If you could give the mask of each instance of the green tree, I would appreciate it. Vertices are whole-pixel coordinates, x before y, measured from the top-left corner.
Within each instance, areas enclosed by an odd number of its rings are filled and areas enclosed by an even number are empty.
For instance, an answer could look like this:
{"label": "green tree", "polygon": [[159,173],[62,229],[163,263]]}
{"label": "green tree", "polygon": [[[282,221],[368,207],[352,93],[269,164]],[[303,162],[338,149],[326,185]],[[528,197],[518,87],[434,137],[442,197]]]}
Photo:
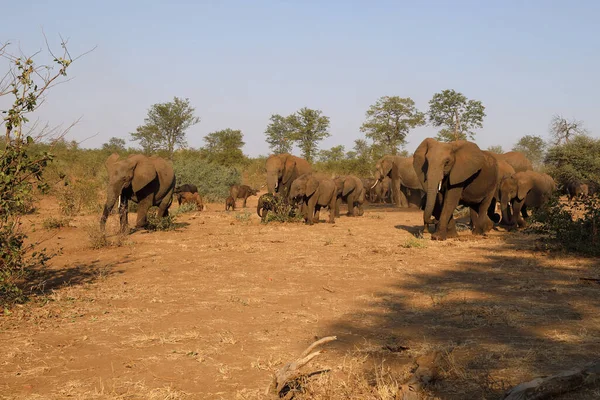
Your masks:
{"label": "green tree", "polygon": [[548,171],[559,183],[564,184],[572,179],[578,179],[582,180],[589,179],[594,181],[600,184],[600,139],[592,138],[586,135],[575,135],[566,143],[560,145],[556,145],[548,149],[544,162]]}
{"label": "green tree", "polygon": [[321,150],[319,153],[319,161],[324,162],[337,162],[341,161],[345,159],[345,149],[343,145],[339,145],[333,147],[328,150]]}
{"label": "green tree", "polygon": [[328,130],[330,121],[329,117],[322,115],[322,110],[315,110],[304,107],[294,114],[288,117],[292,131],[291,138],[296,142],[302,153],[302,156],[309,162],[313,162],[314,158],[317,154],[318,148],[318,142],[330,136]]}
{"label": "green tree", "polygon": [[534,166],[539,167],[542,163],[546,147],[546,143],[544,141],[540,136],[531,135],[527,135],[520,138],[518,142],[513,146],[512,150],[521,152],[531,161]]}
{"label": "green tree", "polygon": [[227,166],[244,164],[246,162],[246,158],[243,153],[242,148],[245,144],[241,130],[233,130],[228,128],[223,130],[217,131],[210,133],[203,138],[206,144],[201,150],[202,155],[207,161]]}
{"label": "green tree", "polygon": [[550,135],[554,140],[554,144],[557,145],[564,144],[562,143],[568,144],[570,140],[573,136],[580,135],[585,135],[589,132],[583,127],[583,122],[574,119],[568,120],[560,115],[554,115],[551,121],[550,126]]}
{"label": "green tree", "polygon": [[396,155],[400,147],[405,145],[407,135],[411,129],[425,124],[425,115],[416,109],[414,101],[410,98],[403,98],[396,96],[383,96],[377,100],[375,104],[370,106],[366,113],[366,120],[361,127],[361,131],[365,133],[368,138],[372,139],[375,143],[380,144],[389,152]]}
{"label": "green tree", "polygon": [[474,139],[475,134],[474,129],[483,127],[483,120],[486,115],[485,108],[480,101],[473,100],[469,100],[461,93],[451,90],[445,90],[435,94],[429,103],[429,122],[436,127],[442,127],[437,136],[438,140],[448,142],[458,140]]}
{"label": "green tree", "polygon": [[293,142],[291,137],[292,131],[292,127],[290,121],[290,117],[284,117],[278,114],[274,114],[270,116],[270,121],[265,131],[266,141],[269,145],[269,147],[274,154],[291,153]]}
{"label": "green tree", "polygon": [[133,141],[139,141],[144,152],[149,154],[161,150],[165,151],[171,159],[176,147],[185,147],[187,144],[185,135],[187,130],[192,126],[198,123],[200,119],[194,116],[195,110],[190,104],[189,99],[181,99],[175,96],[172,102],[154,104],[149,109],[143,125],[137,127],[136,132],[130,134]]}
{"label": "green tree", "polygon": [[487,149],[487,151],[489,151],[493,153],[499,154],[503,154],[504,152],[502,146],[498,145],[492,145],[494,146],[489,146]]}
{"label": "green tree", "polygon": [[111,137],[108,142],[103,144],[102,146],[102,150],[113,153],[113,152],[117,152],[118,153],[126,151],[125,145],[126,143],[124,139],[119,138],[115,137]]}

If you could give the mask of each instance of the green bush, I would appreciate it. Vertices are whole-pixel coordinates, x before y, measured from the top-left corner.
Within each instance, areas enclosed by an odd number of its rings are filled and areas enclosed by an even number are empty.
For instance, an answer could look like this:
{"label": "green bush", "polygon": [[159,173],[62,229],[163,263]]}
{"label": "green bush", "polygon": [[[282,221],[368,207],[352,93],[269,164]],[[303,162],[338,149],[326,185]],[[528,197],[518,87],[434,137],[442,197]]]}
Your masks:
{"label": "green bush", "polygon": [[[551,199],[546,207],[542,207],[533,214],[533,221],[538,222],[526,231],[544,233],[566,250],[593,256],[600,256],[600,237],[599,233],[600,227],[600,196],[590,196],[584,199],[576,201],[569,205],[560,202],[558,194]],[[581,215],[574,216],[573,211]]]}
{"label": "green bush", "polygon": [[176,153],[173,161],[175,173],[178,185],[189,183],[196,185],[200,194],[207,200],[211,202],[223,201],[229,194],[230,186],[241,182],[241,177],[240,173],[236,168],[210,163],[205,160],[200,158],[199,152],[191,150],[181,151]]}

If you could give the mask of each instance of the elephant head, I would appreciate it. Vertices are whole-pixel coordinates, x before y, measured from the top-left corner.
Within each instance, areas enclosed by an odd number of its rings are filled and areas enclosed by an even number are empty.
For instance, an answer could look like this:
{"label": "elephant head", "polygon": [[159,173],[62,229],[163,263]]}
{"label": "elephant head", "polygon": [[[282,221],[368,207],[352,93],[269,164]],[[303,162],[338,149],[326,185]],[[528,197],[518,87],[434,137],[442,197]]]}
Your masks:
{"label": "elephant head", "polygon": [[389,155],[386,155],[379,160],[376,164],[375,179],[376,180],[372,187],[373,188],[387,176],[390,176],[393,167],[394,161],[393,156]]}
{"label": "elephant head", "polygon": [[289,154],[285,153],[286,154],[273,155],[268,158],[266,162],[267,178],[267,185],[269,193],[279,192],[279,185],[280,183],[284,185],[291,179],[296,165],[296,159]]}
{"label": "elephant head", "polygon": [[457,141],[446,143],[439,142],[431,138],[426,138],[419,146],[414,153],[413,164],[416,173],[427,196],[424,212],[424,220],[426,224],[430,223],[438,192],[445,188],[463,183],[481,170],[485,161],[484,154],[475,143],[464,141]]}
{"label": "elephant head", "polygon": [[291,186],[289,197],[293,200],[297,202],[304,198],[311,197],[316,191],[319,185],[318,179],[310,174],[305,174],[294,180]]}
{"label": "elephant head", "polygon": [[104,228],[106,220],[112,209],[124,190],[130,189],[133,194],[141,190],[156,178],[157,180],[157,172],[153,163],[146,157],[142,155],[132,155],[125,159],[120,160],[118,154],[113,153],[105,162],[109,178],[109,183],[107,189],[107,197],[101,221],[101,227]]}

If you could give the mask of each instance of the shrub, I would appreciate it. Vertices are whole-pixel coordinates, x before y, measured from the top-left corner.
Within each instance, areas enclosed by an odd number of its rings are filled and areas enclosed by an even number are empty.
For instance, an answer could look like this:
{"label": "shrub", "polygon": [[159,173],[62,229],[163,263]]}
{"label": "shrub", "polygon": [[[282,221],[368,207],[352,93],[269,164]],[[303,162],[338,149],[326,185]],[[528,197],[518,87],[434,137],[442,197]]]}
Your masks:
{"label": "shrub", "polygon": [[147,224],[146,229],[152,231],[167,231],[176,229],[175,219],[176,221],[176,215],[170,214],[167,216],[160,218],[157,213],[157,208],[155,208],[150,210],[147,214]]}
{"label": "shrub", "polygon": [[[529,232],[544,233],[549,235],[551,240],[553,240],[566,250],[573,251],[593,256],[600,256],[600,237],[599,233],[600,227],[600,196],[591,196],[585,199],[575,201],[571,206],[560,202],[558,194],[549,201],[547,208],[541,208],[533,213],[533,220],[538,223],[526,230]],[[581,214],[577,216],[572,215],[574,211]]]}
{"label": "shrub", "polygon": [[64,218],[50,217],[44,220],[42,225],[44,229],[48,230],[57,229],[64,227],[68,227],[70,222],[70,218]]}
{"label": "shrub", "polygon": [[304,221],[303,215],[301,213],[298,207],[289,203],[284,199],[280,197],[273,197],[270,201],[270,211],[262,211],[267,213],[266,217],[263,217],[263,223],[276,222],[300,222]]}
{"label": "shrub", "polygon": [[237,169],[207,162],[206,160],[200,158],[199,152],[191,150],[181,151],[176,153],[174,159],[174,168],[177,180],[177,185],[188,183],[196,185],[200,194],[207,200],[211,202],[223,201],[229,194],[230,185],[241,183],[241,175]]}

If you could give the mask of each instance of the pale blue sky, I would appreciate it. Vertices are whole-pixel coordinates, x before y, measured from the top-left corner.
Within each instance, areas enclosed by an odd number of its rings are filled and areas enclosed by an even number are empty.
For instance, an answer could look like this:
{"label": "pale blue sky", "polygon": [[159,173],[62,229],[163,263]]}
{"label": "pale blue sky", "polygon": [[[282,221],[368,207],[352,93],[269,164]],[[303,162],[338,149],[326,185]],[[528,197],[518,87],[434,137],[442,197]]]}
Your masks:
{"label": "pale blue sky", "polygon": [[[70,38],[70,50],[75,54],[97,45],[98,49],[73,65],[70,74],[76,79],[53,90],[38,116],[53,123],[69,122],[84,117],[68,138],[78,140],[98,134],[81,145],[96,148],[113,136],[125,138],[142,123],[150,104],[169,101],[175,96],[189,98],[202,121],[188,132],[188,143],[195,148],[201,146],[206,133],[225,128],[242,129],[246,143],[244,151],[251,156],[269,153],[263,132],[272,113],[287,115],[304,106],[320,109],[331,119],[331,136],[320,144],[321,149],[343,143],[349,151],[355,139],[363,136],[359,129],[368,106],[385,94],[413,98],[420,109],[426,111],[429,99],[437,91],[452,88],[485,104],[487,117],[475,140],[482,148],[498,144],[508,150],[523,134],[547,135],[549,121],[555,112],[584,121],[586,126],[596,138],[600,133],[600,2],[596,1],[289,1],[21,1],[3,2],[0,41],[12,40],[29,53],[44,47],[41,27],[52,40],[59,33]],[[424,127],[410,133],[407,149],[413,151],[423,138],[437,134],[433,127]]]}

